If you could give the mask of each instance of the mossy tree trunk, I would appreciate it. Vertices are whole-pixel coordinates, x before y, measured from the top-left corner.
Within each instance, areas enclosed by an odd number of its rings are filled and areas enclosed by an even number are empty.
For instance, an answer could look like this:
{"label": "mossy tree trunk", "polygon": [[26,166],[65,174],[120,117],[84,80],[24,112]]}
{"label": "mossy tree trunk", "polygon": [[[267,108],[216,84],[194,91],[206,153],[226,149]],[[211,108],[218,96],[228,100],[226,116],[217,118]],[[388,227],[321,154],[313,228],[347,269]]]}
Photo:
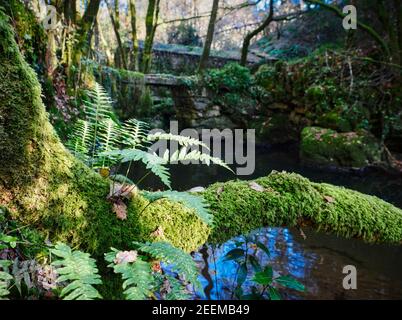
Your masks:
{"label": "mossy tree trunk", "polygon": [[[214,216],[214,224],[212,228],[204,224],[191,209],[185,207],[181,204],[164,199],[151,204],[138,193],[127,202],[127,219],[123,221],[117,219],[108,200],[110,181],[101,177],[71,155],[63,146],[50,123],[41,98],[41,87],[34,72],[23,59],[15,41],[11,27],[4,14],[0,12],[0,128],[0,206],[8,208],[10,217],[39,232],[53,242],[62,241],[100,256],[112,246],[125,250],[134,241],[165,240],[187,251],[195,250],[208,240],[219,242],[261,226],[301,226],[308,225],[348,237],[355,237],[370,241],[400,243],[402,239],[402,210],[375,197],[364,195],[354,191],[325,184],[316,184],[296,174],[274,173],[255,181],[253,185],[246,181],[235,181],[212,185],[203,194]],[[163,235],[153,233],[159,229],[163,229]]]}
{"label": "mossy tree trunk", "polygon": [[160,7],[160,0],[148,0],[148,6],[146,16],[145,24],[146,28],[146,34],[143,51],[142,56],[142,66],[141,71],[146,74],[150,72],[151,65],[152,59],[152,51],[154,39],[156,31],[158,24],[159,13]]}
{"label": "mossy tree trunk", "polygon": [[133,44],[131,64],[134,71],[138,71],[138,55],[139,49],[137,31],[137,24],[136,19],[137,21],[136,6],[136,1],[134,0],[130,0],[130,6],[131,26],[132,40]]}

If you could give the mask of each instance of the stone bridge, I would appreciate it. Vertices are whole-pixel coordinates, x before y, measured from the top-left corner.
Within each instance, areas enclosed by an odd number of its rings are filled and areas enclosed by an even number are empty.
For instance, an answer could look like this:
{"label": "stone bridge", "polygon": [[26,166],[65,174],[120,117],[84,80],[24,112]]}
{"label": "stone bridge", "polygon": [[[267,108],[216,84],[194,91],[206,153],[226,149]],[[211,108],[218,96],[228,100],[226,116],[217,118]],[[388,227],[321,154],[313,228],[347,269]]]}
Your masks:
{"label": "stone bridge", "polygon": [[[146,74],[144,77],[144,85],[151,87],[164,87],[170,89],[177,113],[177,118],[182,125],[187,127],[193,125],[192,121],[197,117],[197,109],[198,109],[205,104],[205,108],[208,104],[208,100],[206,90],[199,85],[195,77],[187,76],[177,76],[165,74]],[[200,100],[204,100],[204,104],[202,106]],[[189,85],[191,82],[196,88]]]}

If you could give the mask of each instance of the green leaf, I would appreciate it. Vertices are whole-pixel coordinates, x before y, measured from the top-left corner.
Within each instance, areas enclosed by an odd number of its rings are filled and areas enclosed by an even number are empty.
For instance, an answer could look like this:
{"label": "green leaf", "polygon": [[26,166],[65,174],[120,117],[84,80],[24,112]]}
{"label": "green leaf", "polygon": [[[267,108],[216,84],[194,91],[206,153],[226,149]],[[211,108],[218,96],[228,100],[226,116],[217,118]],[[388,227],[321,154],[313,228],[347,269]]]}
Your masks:
{"label": "green leaf", "polygon": [[268,257],[270,257],[270,253],[269,249],[262,243],[263,242],[257,241],[257,244],[256,242],[257,247],[261,249],[262,251],[266,253]]}
{"label": "green leaf", "polygon": [[198,269],[193,259],[190,255],[166,242],[143,243],[133,242],[138,248],[138,250],[142,252],[147,253],[153,257],[166,263],[172,266],[172,270],[177,272],[197,288],[201,288],[198,278]]}
{"label": "green leaf", "polygon": [[237,287],[241,287],[245,281],[246,281],[248,272],[246,263],[244,262],[240,264],[237,276]]}
{"label": "green leaf", "polygon": [[275,282],[285,287],[299,291],[303,292],[304,290],[305,292],[305,286],[298,281],[294,278],[290,276],[286,275],[287,276],[281,276],[275,279]]}
{"label": "green leaf", "polygon": [[266,285],[270,285],[272,282],[273,274],[273,270],[271,266],[267,266],[263,271],[259,272],[256,273],[253,279],[253,281],[257,283],[265,286]]}
{"label": "green leaf", "polygon": [[67,282],[67,286],[62,289],[60,296],[65,300],[92,300],[101,297],[99,293],[92,285],[100,284],[102,283],[94,259],[91,258],[89,254],[78,251],[74,251],[68,246],[58,242],[53,249],[49,249],[51,253],[60,259],[52,261],[52,265],[56,267],[59,275],[57,282]]}
{"label": "green leaf", "polygon": [[123,281],[124,279],[123,286],[124,294],[127,300],[143,300],[149,298],[152,292],[152,289],[154,285],[154,279],[151,272],[151,267],[149,263],[143,260],[139,257],[135,262],[129,263],[128,262],[117,264],[114,262],[117,254],[119,251],[113,248],[112,247],[112,252],[105,254],[105,260],[111,263],[108,266],[113,268],[115,273],[121,274]]}
{"label": "green leaf", "polygon": [[276,288],[270,286],[268,290],[270,300],[281,300],[281,296],[280,295]]}
{"label": "green leaf", "polygon": [[116,150],[108,152],[101,153],[100,156],[114,157],[119,158],[122,163],[134,161],[141,161],[146,165],[146,169],[150,170],[153,173],[160,178],[163,183],[168,187],[171,188],[170,175],[168,169],[164,166],[166,165],[166,161],[156,155],[142,150],[134,149],[126,149],[122,150]]}
{"label": "green leaf", "polygon": [[249,255],[248,257],[248,261],[249,261],[252,267],[255,272],[261,272],[262,270],[262,268],[260,264],[259,263],[258,259],[254,256],[253,255]]}
{"label": "green leaf", "polygon": [[245,250],[244,250],[240,248],[236,248],[231,250],[224,256],[224,261],[235,260],[236,260],[240,258],[244,258],[245,254]]}

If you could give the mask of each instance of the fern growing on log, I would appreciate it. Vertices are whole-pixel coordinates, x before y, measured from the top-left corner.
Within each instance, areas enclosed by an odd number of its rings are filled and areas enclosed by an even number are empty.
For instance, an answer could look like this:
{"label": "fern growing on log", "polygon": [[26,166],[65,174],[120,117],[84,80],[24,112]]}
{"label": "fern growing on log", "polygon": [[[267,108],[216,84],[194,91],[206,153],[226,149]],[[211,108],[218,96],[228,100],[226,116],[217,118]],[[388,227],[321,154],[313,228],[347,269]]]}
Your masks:
{"label": "fern growing on log", "polygon": [[102,283],[94,259],[91,258],[89,254],[78,251],[72,251],[70,247],[59,242],[53,249],[50,249],[50,253],[60,258],[51,264],[56,267],[59,275],[57,282],[60,283],[67,282],[67,284],[62,290],[60,296],[65,300],[91,300],[101,298],[101,296],[97,290],[93,285],[100,284]]}
{"label": "fern growing on log", "polygon": [[193,287],[199,288],[200,284],[198,280],[198,274],[197,267],[194,261],[190,255],[166,242],[143,243],[135,242],[133,243],[139,251],[146,253],[153,257],[166,263],[172,266],[172,270],[185,277],[185,279],[195,286]]}
{"label": "fern growing on log", "polygon": [[149,192],[145,191],[141,194],[151,202],[157,201],[157,200],[165,198],[170,199],[170,200],[183,203],[186,206],[195,210],[200,219],[206,223],[206,224],[211,225],[213,221],[213,217],[208,210],[207,205],[203,197],[199,196],[193,195],[187,192],[170,191],[160,192]]}
{"label": "fern growing on log", "polygon": [[116,260],[119,253],[120,252],[112,247],[112,252],[105,254],[105,260],[111,263],[107,266],[113,268],[115,273],[121,274],[123,281],[123,288],[126,299],[131,300],[143,300],[149,298],[152,294],[152,290],[154,286],[154,279],[151,273],[151,267],[149,263],[138,257],[134,259],[126,261],[118,261]]}
{"label": "fern growing on log", "polygon": [[171,189],[170,174],[167,168],[165,167],[166,163],[163,159],[156,155],[142,150],[136,149],[125,149],[123,150],[117,150],[101,154],[105,156],[119,158],[121,163],[136,161],[141,161],[146,165],[146,169],[150,170],[153,173],[160,178],[163,183]]}
{"label": "fern growing on log", "polygon": [[147,133],[149,129],[148,125],[144,122],[134,119],[129,119],[123,124],[122,137],[122,141],[123,145],[129,148],[133,148],[142,147],[147,138]]}
{"label": "fern growing on log", "polygon": [[9,285],[9,281],[13,279],[13,277],[9,274],[8,269],[8,268],[12,263],[11,261],[5,260],[0,260],[0,300],[2,300],[6,299],[9,293],[10,293],[8,289]]}

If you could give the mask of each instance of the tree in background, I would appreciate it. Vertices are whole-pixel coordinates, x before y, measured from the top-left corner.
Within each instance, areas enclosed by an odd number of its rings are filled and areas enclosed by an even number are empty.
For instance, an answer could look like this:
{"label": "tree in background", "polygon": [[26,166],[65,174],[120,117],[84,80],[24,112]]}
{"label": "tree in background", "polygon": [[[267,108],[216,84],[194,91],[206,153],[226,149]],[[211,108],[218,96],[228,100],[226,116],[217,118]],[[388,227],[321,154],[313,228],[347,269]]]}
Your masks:
{"label": "tree in background", "polygon": [[137,21],[136,5],[136,1],[134,0],[128,0],[131,2],[129,3],[131,22],[131,31],[133,47],[132,53],[132,57],[131,61],[132,61],[131,65],[132,69],[137,70],[138,70],[138,56],[139,48],[138,41],[137,28],[137,24],[136,19]]}
{"label": "tree in background", "polygon": [[202,55],[200,61],[199,65],[198,72],[201,72],[206,68],[208,60],[210,53],[212,43],[215,30],[215,25],[217,17],[219,5],[219,0],[214,0],[213,2],[211,14],[209,22],[207,35]]}
{"label": "tree in background", "polygon": [[146,29],[146,34],[145,38],[143,51],[142,56],[142,62],[141,71],[144,73],[149,73],[151,67],[152,53],[153,44],[158,23],[159,14],[160,8],[160,0],[149,0],[148,5],[145,23]]}
{"label": "tree in background", "polygon": [[112,6],[110,2],[110,1],[105,0],[108,7],[109,14],[118,45],[118,49],[120,56],[120,60],[124,69],[128,69],[128,64],[124,47],[123,42],[121,38],[120,31],[120,17],[119,0],[114,0],[114,9]]}

